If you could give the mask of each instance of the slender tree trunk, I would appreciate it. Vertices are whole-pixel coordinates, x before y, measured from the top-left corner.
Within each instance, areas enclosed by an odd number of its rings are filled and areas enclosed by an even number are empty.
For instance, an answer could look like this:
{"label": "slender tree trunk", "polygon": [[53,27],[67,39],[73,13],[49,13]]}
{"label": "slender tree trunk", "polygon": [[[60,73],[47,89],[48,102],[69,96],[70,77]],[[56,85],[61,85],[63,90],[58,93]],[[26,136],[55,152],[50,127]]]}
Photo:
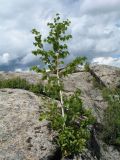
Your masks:
{"label": "slender tree trunk", "polygon": [[[60,99],[61,107],[62,117],[64,117],[65,116],[63,102],[63,93],[61,89],[59,93],[60,95]],[[57,53],[56,65],[57,73],[57,77],[58,81],[57,79],[58,83],[59,87],[60,85],[60,79],[59,74],[59,70],[58,65],[59,67],[58,55],[60,54]]]}

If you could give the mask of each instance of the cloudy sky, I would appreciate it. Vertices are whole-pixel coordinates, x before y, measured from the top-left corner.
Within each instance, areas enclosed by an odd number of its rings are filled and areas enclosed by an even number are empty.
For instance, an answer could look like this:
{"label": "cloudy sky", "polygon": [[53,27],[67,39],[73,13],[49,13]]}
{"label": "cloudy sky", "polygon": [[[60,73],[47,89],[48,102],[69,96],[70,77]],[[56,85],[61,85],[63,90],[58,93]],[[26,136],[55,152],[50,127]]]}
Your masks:
{"label": "cloudy sky", "polygon": [[47,30],[46,23],[54,17],[56,13],[60,13],[63,19],[67,18],[71,20],[70,31],[74,38],[69,42],[69,49],[71,54],[69,60],[73,58],[78,55],[87,56],[90,61],[94,63],[113,65],[120,67],[120,0],[50,0],[4,0],[0,0],[0,70],[9,71],[9,70],[13,71],[26,70],[32,65],[38,63],[38,58],[32,55],[31,52],[34,48],[33,44],[34,38],[31,32],[32,28],[38,28],[44,36],[47,34]]}

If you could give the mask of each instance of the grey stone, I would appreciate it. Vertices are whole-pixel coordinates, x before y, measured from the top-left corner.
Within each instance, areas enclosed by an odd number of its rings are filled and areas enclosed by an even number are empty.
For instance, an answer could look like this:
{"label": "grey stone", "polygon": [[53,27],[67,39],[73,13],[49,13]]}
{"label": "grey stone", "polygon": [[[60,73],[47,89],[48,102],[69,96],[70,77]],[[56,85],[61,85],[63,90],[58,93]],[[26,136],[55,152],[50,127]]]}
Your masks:
{"label": "grey stone", "polygon": [[35,73],[31,72],[0,72],[0,80],[3,79],[10,79],[19,77],[23,79],[26,79],[29,83],[34,84],[42,82],[41,81],[41,79],[42,75],[40,74]]}
{"label": "grey stone", "polygon": [[97,119],[98,122],[100,123],[102,121],[103,115],[104,110],[107,108],[107,104],[104,100],[102,96],[101,91],[95,88],[93,84],[93,76],[88,72],[77,72],[79,73],[74,73],[71,75],[70,75],[63,80],[65,89],[65,93],[70,94],[76,90],[76,89],[80,89],[81,91],[81,99],[82,97],[84,107],[88,109],[91,109],[93,113]]}
{"label": "grey stone", "polygon": [[40,122],[39,119],[42,102],[42,98],[40,96],[39,98],[32,93],[24,90],[14,89],[16,90],[8,89],[1,89],[0,92],[0,160],[38,160],[43,159],[41,158],[48,159],[46,158],[55,154],[56,150],[56,146],[52,144],[52,138],[53,136],[51,132],[49,131],[48,126],[49,122],[45,121]]}
{"label": "grey stone", "polygon": [[91,69],[94,74],[104,83],[106,87],[113,88],[115,88],[119,87],[120,89],[120,68],[110,66],[104,65],[94,65],[96,66],[91,66]]}
{"label": "grey stone", "polygon": [[[11,89],[1,89],[0,92],[0,160],[50,160],[51,158],[56,160],[60,158],[57,152],[58,150],[57,146],[52,143],[55,136],[55,133],[54,133],[48,129],[49,123],[48,121],[43,121],[41,122],[38,120],[41,112],[46,110],[45,105],[47,98],[42,96],[37,96],[30,92],[22,90],[16,89],[15,90]],[[93,77],[97,75],[99,82],[104,84],[107,87],[112,88],[116,88],[120,86],[120,69],[118,68],[107,66],[95,66],[91,67],[92,73],[86,72],[79,70],[65,78],[63,78],[64,86],[64,94],[70,96],[77,88],[81,90],[81,97],[85,108],[90,109],[96,118],[99,125],[102,125],[103,114],[108,105],[106,101],[103,98],[100,90],[95,88],[93,84]],[[91,135],[90,146],[89,150],[86,150],[85,153],[79,156],[79,160],[120,160],[120,152],[112,146],[109,146],[100,140],[98,135],[100,131],[93,130]],[[25,78],[29,82],[34,84],[39,82],[44,83],[41,79],[41,74],[25,73],[11,73],[0,73],[0,79],[7,79],[17,77]],[[53,157],[56,156],[57,158]]]}

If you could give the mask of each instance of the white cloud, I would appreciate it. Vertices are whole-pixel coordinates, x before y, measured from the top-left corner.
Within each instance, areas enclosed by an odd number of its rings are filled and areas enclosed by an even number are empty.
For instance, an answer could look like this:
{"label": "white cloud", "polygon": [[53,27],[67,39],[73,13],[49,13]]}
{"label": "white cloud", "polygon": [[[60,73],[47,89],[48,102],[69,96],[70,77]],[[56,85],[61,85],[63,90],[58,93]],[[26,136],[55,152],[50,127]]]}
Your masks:
{"label": "white cloud", "polygon": [[80,17],[75,17],[71,18],[72,24],[71,28],[71,32],[73,36],[73,38],[70,44],[70,48],[72,51],[72,53],[76,52],[79,53],[83,53],[87,52],[89,58],[90,53],[93,54],[95,53],[97,56],[102,54],[102,55],[106,56],[110,56],[113,54],[115,54],[120,53],[120,28],[116,25],[118,22],[117,18],[115,21],[108,13],[108,15],[104,14],[106,15],[97,15],[93,17],[94,16],[88,15],[83,15]]}
{"label": "white cloud", "polygon": [[15,72],[22,72],[23,70],[21,68],[17,68],[16,67]]}
{"label": "white cloud", "polygon": [[113,66],[120,67],[120,56],[119,58],[107,57],[97,57],[99,58],[94,58],[91,63],[94,64],[100,64],[101,66],[101,64]]}
{"label": "white cloud", "polygon": [[17,68],[13,71],[18,72],[30,72],[30,70],[28,69],[23,70],[22,68]]}
{"label": "white cloud", "polygon": [[84,55],[88,57],[101,56],[112,56],[116,54],[120,53],[120,19],[119,21],[120,13],[120,0],[66,0],[62,1],[56,0],[48,1],[50,0],[38,0],[35,4],[34,0],[23,0],[19,1],[13,0],[0,0],[1,5],[0,6],[0,58],[3,59],[3,53],[9,53],[9,55],[5,61],[5,57],[3,63],[0,59],[2,65],[2,69],[4,69],[4,64],[11,66],[10,69],[14,66],[13,71],[16,68],[21,68],[25,67],[29,64],[31,64],[38,61],[38,59],[30,53],[33,49],[33,36],[30,32],[32,28],[36,28],[41,31],[42,35],[46,36],[48,29],[46,23],[52,19],[57,12],[61,13],[61,17],[66,19],[66,17],[70,19],[72,23],[70,27],[70,30],[74,38],[69,42],[69,48],[72,55],[69,59],[73,59],[77,55]]}
{"label": "white cloud", "polygon": [[11,58],[10,59],[10,54],[8,53],[2,53],[4,54],[0,55],[0,65],[7,64],[10,62]]}
{"label": "white cloud", "polygon": [[119,11],[120,7],[120,0],[84,0],[83,5],[82,3],[81,9],[83,12],[92,13],[99,13],[97,14],[103,13],[117,11]]}

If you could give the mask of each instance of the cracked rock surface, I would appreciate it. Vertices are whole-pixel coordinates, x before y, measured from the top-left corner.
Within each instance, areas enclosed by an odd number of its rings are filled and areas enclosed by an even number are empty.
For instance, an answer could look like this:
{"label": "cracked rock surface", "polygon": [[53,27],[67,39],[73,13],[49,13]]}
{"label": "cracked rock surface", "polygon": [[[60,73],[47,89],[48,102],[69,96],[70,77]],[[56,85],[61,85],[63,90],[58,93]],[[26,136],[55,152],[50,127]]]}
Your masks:
{"label": "cracked rock surface", "polygon": [[1,89],[0,92],[0,160],[46,160],[53,155],[56,150],[56,146],[52,144],[52,138],[53,136],[52,134],[48,129],[47,127],[49,122],[45,121],[40,122],[39,119],[39,115],[42,103],[42,98],[36,96],[32,93],[24,90],[14,89],[15,90],[9,89]]}
{"label": "cracked rock surface", "polygon": [[[61,160],[57,152],[58,150],[57,146],[53,145],[53,141],[55,134],[48,129],[49,123],[46,121],[39,122],[39,118],[41,111],[46,111],[46,104],[47,98],[41,95],[39,97],[32,93],[24,90],[18,89],[0,89],[0,160]],[[97,120],[98,124],[97,128],[92,131],[90,142],[90,148],[82,155],[80,155],[79,160],[120,160],[120,152],[113,147],[114,146],[109,146],[100,140],[98,135],[101,131],[99,127],[101,127],[104,110],[108,107],[107,102],[103,99],[102,94],[100,90],[94,87],[93,80],[94,76],[96,76],[98,81],[103,83],[105,87],[116,88],[120,86],[120,69],[114,67],[106,66],[95,66],[91,67],[92,73],[81,71],[74,73],[63,79],[64,85],[64,94],[68,95],[72,94],[78,87],[81,91],[81,97],[83,101],[84,108],[90,108]],[[10,72],[12,73],[0,73],[0,79],[8,79],[12,78],[17,77],[25,78],[28,82],[33,83],[41,82],[44,83],[41,79],[41,74],[23,73],[16,73]]]}
{"label": "cracked rock surface", "polygon": [[110,66],[104,65],[95,65],[97,66],[92,66],[91,69],[96,76],[103,82],[105,86],[111,88],[115,88],[119,87],[120,89],[120,68]]}
{"label": "cracked rock surface", "polygon": [[71,94],[73,92],[77,89],[80,89],[81,91],[81,99],[82,97],[84,107],[88,109],[91,109],[94,115],[97,119],[98,122],[101,122],[103,117],[103,113],[107,106],[107,103],[105,102],[99,89],[96,89],[93,84],[93,76],[88,72],[77,72],[79,73],[74,73],[65,78],[64,78],[63,82],[64,82],[65,91],[67,94]]}

